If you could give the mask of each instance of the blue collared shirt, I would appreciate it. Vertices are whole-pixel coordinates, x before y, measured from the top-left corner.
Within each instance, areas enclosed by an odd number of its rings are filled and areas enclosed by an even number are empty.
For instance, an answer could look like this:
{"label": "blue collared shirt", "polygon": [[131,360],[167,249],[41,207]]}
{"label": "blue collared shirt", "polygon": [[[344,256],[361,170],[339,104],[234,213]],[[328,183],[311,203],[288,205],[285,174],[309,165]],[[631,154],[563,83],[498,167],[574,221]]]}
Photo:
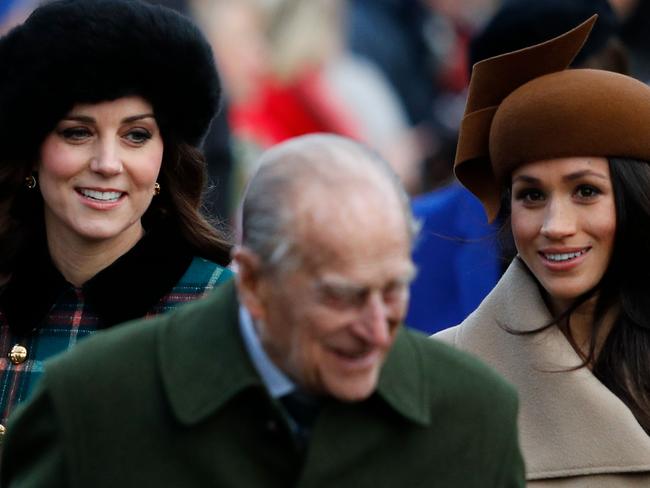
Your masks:
{"label": "blue collared shirt", "polygon": [[264,350],[254,326],[252,317],[245,307],[239,306],[239,318],[240,330],[249,356],[271,396],[276,399],[293,392],[296,388],[295,384],[273,363]]}

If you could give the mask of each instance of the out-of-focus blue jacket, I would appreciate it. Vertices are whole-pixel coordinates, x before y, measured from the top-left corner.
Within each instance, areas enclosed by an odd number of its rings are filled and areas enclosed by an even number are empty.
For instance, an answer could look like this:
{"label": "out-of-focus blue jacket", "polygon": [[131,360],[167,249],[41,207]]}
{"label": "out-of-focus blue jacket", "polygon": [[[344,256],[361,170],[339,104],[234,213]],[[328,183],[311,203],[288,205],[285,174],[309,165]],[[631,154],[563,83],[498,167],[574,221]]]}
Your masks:
{"label": "out-of-focus blue jacket", "polygon": [[408,326],[428,333],[432,333],[457,324],[473,311],[497,282],[501,272],[497,242],[497,228],[487,223],[486,217],[480,202],[467,190],[457,183],[414,199],[411,206],[422,227],[413,251],[413,258],[418,268],[418,274],[411,287],[411,300],[406,322]]}

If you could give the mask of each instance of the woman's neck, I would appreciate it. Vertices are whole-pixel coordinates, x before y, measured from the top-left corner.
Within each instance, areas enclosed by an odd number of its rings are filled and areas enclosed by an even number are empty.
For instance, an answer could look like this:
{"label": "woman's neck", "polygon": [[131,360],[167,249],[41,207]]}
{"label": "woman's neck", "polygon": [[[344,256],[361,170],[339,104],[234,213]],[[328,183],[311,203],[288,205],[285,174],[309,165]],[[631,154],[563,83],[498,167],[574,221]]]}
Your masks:
{"label": "woman's neck", "polygon": [[[592,338],[596,334],[595,341],[594,360],[597,358],[611,330],[615,323],[618,312],[617,307],[609,307],[602,318],[602,321],[596,333],[595,331],[595,310],[599,295],[595,295],[580,305],[571,313],[568,327],[572,338],[578,348],[578,352],[585,358],[588,357]],[[566,303],[561,303],[556,302],[551,299],[551,308],[555,316],[565,313],[570,305]],[[591,368],[593,364],[587,365]]]}
{"label": "woman's neck", "polygon": [[89,240],[70,232],[52,232],[46,227],[47,239],[49,252],[53,263],[67,281],[75,286],[80,287],[99,272],[110,265],[127,252],[145,235],[142,226],[139,222],[113,238],[100,240]]}

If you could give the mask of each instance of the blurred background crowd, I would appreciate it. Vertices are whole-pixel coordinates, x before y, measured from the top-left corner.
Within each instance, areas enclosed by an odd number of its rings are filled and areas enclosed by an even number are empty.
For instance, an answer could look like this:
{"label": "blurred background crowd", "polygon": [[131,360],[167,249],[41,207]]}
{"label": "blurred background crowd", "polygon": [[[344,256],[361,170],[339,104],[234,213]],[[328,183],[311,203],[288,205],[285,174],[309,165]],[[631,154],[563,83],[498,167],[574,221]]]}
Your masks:
{"label": "blurred background crowd", "polygon": [[[227,99],[204,144],[211,184],[207,196],[207,210],[219,220],[230,221],[260,151],[288,138],[311,132],[333,132],[365,142],[390,162],[413,198],[413,208],[424,229],[413,253],[421,271],[413,286],[408,325],[430,332],[459,323],[494,285],[512,253],[507,237],[499,239],[498,226],[487,225],[479,203],[454,181],[452,168],[458,129],[462,117],[471,65],[479,60],[551,38],[598,12],[602,17],[583,57],[576,64],[625,72],[644,81],[650,81],[650,2],[641,0],[485,0],[156,0],[194,19],[211,42]],[[0,0],[0,35],[24,20],[39,0]]]}

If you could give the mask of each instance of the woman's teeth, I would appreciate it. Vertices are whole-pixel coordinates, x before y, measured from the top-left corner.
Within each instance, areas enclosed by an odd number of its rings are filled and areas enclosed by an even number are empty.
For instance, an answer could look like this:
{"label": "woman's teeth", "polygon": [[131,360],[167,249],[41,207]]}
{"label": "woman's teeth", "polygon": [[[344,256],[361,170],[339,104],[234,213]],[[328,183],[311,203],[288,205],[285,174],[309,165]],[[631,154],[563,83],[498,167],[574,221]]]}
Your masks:
{"label": "woman's teeth", "polygon": [[105,201],[110,202],[118,200],[121,196],[122,192],[109,191],[105,192],[86,189],[79,189],[80,193],[86,197],[96,200],[101,201]]}
{"label": "woman's teeth", "polygon": [[547,260],[558,262],[566,261],[577,257],[585,253],[587,251],[585,250],[574,252],[568,253],[546,254],[545,252],[544,256]]}

